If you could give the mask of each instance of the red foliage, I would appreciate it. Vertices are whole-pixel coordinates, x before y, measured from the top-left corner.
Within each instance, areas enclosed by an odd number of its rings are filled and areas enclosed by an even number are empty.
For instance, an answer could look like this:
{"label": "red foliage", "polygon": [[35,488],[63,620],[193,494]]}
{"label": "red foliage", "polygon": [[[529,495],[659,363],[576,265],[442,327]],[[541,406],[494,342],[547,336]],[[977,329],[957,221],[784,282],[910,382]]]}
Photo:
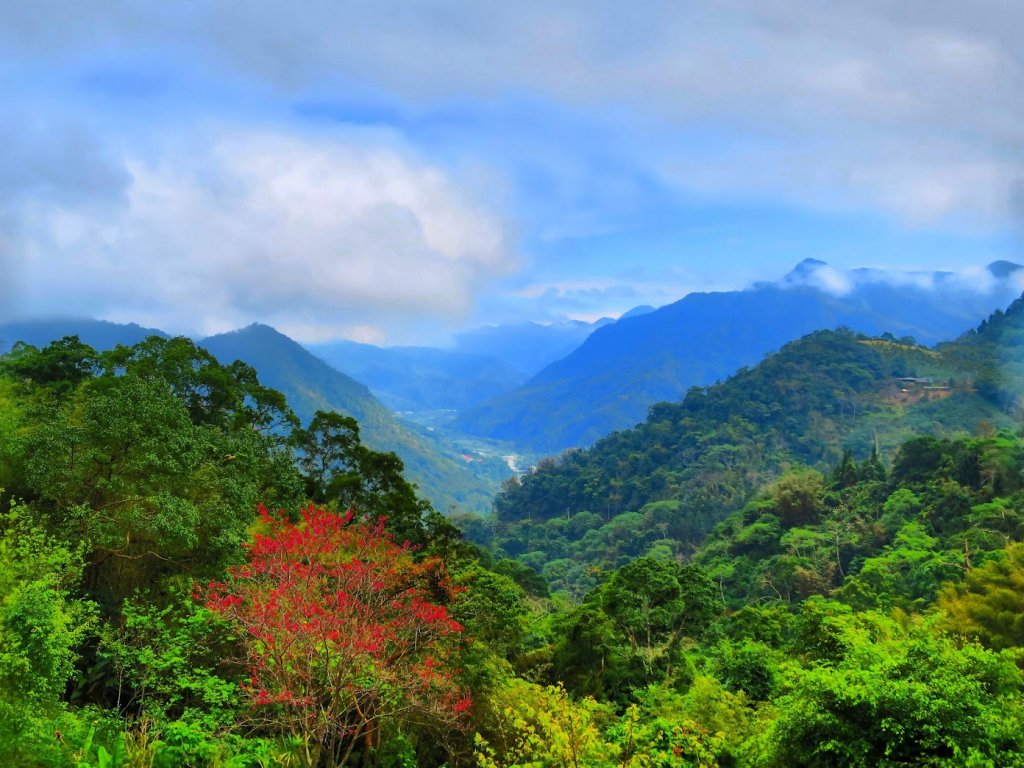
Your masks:
{"label": "red foliage", "polygon": [[379,521],[376,526],[312,506],[304,510],[299,525],[272,515],[261,506],[260,514],[267,533],[257,535],[248,548],[247,563],[230,570],[227,582],[212,582],[196,594],[212,610],[232,620],[244,633],[250,682],[245,689],[261,723],[304,739],[310,764],[322,760],[330,764],[343,764],[357,742],[373,748],[384,724],[410,720],[457,726],[471,704],[454,677],[453,659],[460,646],[461,625],[450,618],[444,604],[455,593],[438,558],[415,561],[408,543],[397,545]]}

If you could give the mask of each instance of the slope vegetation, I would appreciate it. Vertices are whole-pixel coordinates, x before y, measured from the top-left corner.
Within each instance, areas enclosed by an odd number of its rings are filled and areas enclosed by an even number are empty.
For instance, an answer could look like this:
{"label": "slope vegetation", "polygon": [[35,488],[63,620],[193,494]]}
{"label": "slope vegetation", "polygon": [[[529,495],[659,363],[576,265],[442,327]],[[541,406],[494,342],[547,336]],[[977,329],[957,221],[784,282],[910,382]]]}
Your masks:
{"label": "slope vegetation", "polygon": [[[490,541],[506,552],[542,569],[583,548],[592,554],[576,557],[574,581],[594,562],[612,562],[640,554],[659,540],[673,553],[683,555],[694,548],[714,525],[748,501],[755,490],[794,466],[805,465],[827,471],[847,457],[887,464],[904,441],[925,434],[944,440],[1014,427],[1021,411],[1021,347],[1024,343],[1024,300],[1019,300],[960,339],[933,349],[841,331],[820,331],[790,344],[758,365],[709,388],[692,388],[681,403],[652,406],[648,419],[633,429],[614,433],[586,450],[575,450],[541,462],[534,474],[507,482],[494,503],[500,526]],[[468,525],[473,536],[484,535]]]}
{"label": "slope vegetation", "polygon": [[407,476],[439,510],[445,511],[453,504],[461,509],[478,510],[485,509],[500,477],[507,475],[502,464],[472,467],[460,459],[454,448],[431,434],[400,421],[365,386],[335,369],[286,336],[265,325],[255,324],[240,330],[203,339],[200,344],[224,361],[239,359],[255,368],[263,382],[285,394],[289,403],[305,424],[317,410],[334,411],[353,417],[359,422],[362,441],[375,450],[394,451],[404,461]]}

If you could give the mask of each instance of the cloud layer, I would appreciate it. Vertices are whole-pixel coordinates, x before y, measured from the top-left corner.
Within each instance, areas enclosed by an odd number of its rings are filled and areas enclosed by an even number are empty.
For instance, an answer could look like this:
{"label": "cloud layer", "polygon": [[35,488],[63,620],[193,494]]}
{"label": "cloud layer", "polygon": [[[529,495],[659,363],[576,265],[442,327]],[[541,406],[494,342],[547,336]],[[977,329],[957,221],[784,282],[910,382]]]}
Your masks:
{"label": "cloud layer", "polygon": [[[307,340],[336,336],[349,328],[379,323],[400,325],[416,318],[444,318],[467,313],[480,286],[511,267],[501,223],[469,198],[451,177],[400,148],[383,142],[287,136],[222,129],[214,136],[168,148],[156,162],[127,158],[120,175],[126,179],[120,198],[101,209],[54,197],[20,206],[15,248],[23,255],[22,280],[30,288],[23,303],[36,314],[50,314],[72,305],[96,314],[198,333],[221,331],[259,318],[292,329]],[[373,335],[365,326],[356,333]]]}
{"label": "cloud layer", "polygon": [[[82,56],[97,50],[187,52],[224,71],[289,92],[317,90],[334,95],[351,82],[397,95],[407,105],[456,99],[487,99],[501,93],[530,93],[583,109],[623,109],[678,129],[710,124],[720,127],[721,151],[741,154],[742,164],[681,151],[664,156],[667,180],[705,190],[736,187],[745,166],[747,188],[806,190],[804,198],[862,199],[918,223],[960,213],[976,217],[1006,216],[1008,193],[1020,174],[1024,144],[1024,69],[1017,31],[1024,25],[1024,6],[1002,0],[965,4],[947,0],[810,5],[758,0],[707,1],[681,5],[652,0],[628,5],[599,2],[526,2],[513,5],[385,2],[362,4],[309,0],[292,9],[264,0],[232,0],[157,8],[134,0],[104,0],[71,6],[57,0],[42,0],[29,11],[6,10],[6,44],[26,57]],[[737,132],[761,140],[734,142]]]}
{"label": "cloud layer", "polygon": [[[310,339],[338,334],[404,342],[491,306],[522,314],[593,316],[691,287],[674,269],[695,270],[717,287],[740,287],[751,279],[774,277],[808,254],[847,266],[894,261],[902,267],[945,268],[1020,255],[983,251],[1005,232],[1020,233],[1024,179],[1024,5],[1006,0],[867,0],[855,3],[794,3],[783,0],[698,0],[692,3],[525,0],[519,4],[312,0],[288,7],[265,0],[159,4],[133,0],[39,0],[0,8],[0,75],[10,85],[0,141],[0,313],[85,312],[202,332],[257,319],[281,324]],[[922,259],[904,252],[910,233],[934,233],[913,243]],[[836,272],[832,288],[840,291],[848,278]]]}

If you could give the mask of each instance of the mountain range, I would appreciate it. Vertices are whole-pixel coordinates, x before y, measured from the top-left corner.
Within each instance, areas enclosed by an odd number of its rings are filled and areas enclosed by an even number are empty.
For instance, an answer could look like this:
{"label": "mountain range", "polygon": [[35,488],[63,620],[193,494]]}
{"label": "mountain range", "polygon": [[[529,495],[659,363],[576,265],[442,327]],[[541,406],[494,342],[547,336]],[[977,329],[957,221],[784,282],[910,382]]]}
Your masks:
{"label": "mountain range", "polygon": [[224,362],[239,359],[256,369],[263,383],[282,392],[303,423],[307,423],[316,410],[337,411],[353,417],[359,422],[362,441],[372,449],[396,452],[404,462],[407,476],[436,507],[442,511],[451,508],[487,510],[494,489],[508,469],[496,456],[489,461],[478,454],[467,462],[453,444],[428,430],[401,420],[372,394],[368,387],[339,371],[285,335],[266,325],[254,324],[242,329],[201,339],[198,343]]}
{"label": "mountain range", "polygon": [[411,413],[444,410],[463,410],[510,391],[524,382],[529,376],[498,356],[426,347],[381,347],[344,340],[327,343],[306,345],[309,350],[338,370],[367,385],[377,398],[391,409]]}
{"label": "mountain range", "polygon": [[615,430],[627,428],[642,420],[653,403],[680,400],[690,387],[710,385],[778,350],[785,343],[816,330],[843,327],[873,335],[887,333],[929,344],[952,338],[1021,293],[1021,266],[1010,262],[994,262],[970,284],[959,274],[940,272],[896,274],[874,270],[835,271],[822,261],[806,260],[778,282],[757,284],[743,291],[693,293],[656,311],[624,318],[596,329],[569,355],[550,364],[518,388],[459,414],[452,427],[467,434],[503,440],[550,454],[571,447],[582,447]]}
{"label": "mountain range", "polygon": [[6,352],[17,342],[22,342],[33,346],[40,347],[65,336],[77,335],[82,342],[98,350],[108,350],[120,344],[130,346],[152,335],[168,337],[162,330],[143,327],[133,323],[124,324],[84,318],[56,318],[52,319],[0,323],[0,354]]}
{"label": "mountain range", "polygon": [[[590,323],[576,320],[545,324],[532,322],[503,325],[484,326],[460,333],[455,336],[455,351],[493,356],[530,377],[549,364],[568,355],[596,330],[615,322],[614,318],[604,317]],[[654,310],[649,307],[638,307],[630,312],[641,313]]]}
{"label": "mountain range", "polygon": [[[558,459],[544,459],[532,474],[506,483],[494,504],[501,523],[559,521],[562,537],[582,537],[588,528],[571,522],[584,513],[597,526],[623,517],[635,530],[649,525],[661,531],[660,537],[697,544],[722,517],[743,505],[753,491],[794,466],[806,465],[828,472],[849,456],[889,463],[904,442],[920,435],[950,438],[1017,428],[1024,406],[1024,297],[953,341],[930,348],[886,338],[865,336],[848,330],[818,331],[790,343],[758,364],[708,388],[692,388],[681,402],[652,406],[646,420],[631,429],[615,432],[587,449],[566,452]],[[544,548],[560,552],[550,530],[537,533],[548,542]],[[524,541],[518,545],[523,553],[541,545]]]}
{"label": "mountain range", "polygon": [[[467,435],[508,440],[518,452],[555,452],[573,446],[584,446],[614,431],[641,422],[656,402],[679,402],[690,388],[708,386],[760,361],[786,343],[814,330],[842,327],[887,338],[910,349],[914,340],[929,344],[956,336],[1017,294],[1024,271],[1014,262],[993,262],[969,286],[961,275],[939,272],[898,275],[872,270],[838,273],[820,261],[807,260],[777,282],[756,284],[744,291],[691,294],[658,310],[641,306],[616,321],[490,327],[459,335],[454,350],[408,347],[385,349],[351,342],[311,345],[315,354],[268,326],[258,325],[198,340],[221,360],[240,359],[254,366],[266,384],[282,391],[304,422],[317,410],[338,410],[359,420],[364,441],[374,449],[395,451],[406,463],[409,476],[438,508],[486,511],[498,483],[509,474],[502,459],[460,449],[440,430],[399,419],[393,411],[417,412],[463,410],[453,425]],[[0,353],[18,339],[38,346],[65,335],[76,335],[98,349],[134,343],[160,330],[100,321],[66,319],[0,324]],[[527,370],[574,343],[578,346],[526,379]]]}

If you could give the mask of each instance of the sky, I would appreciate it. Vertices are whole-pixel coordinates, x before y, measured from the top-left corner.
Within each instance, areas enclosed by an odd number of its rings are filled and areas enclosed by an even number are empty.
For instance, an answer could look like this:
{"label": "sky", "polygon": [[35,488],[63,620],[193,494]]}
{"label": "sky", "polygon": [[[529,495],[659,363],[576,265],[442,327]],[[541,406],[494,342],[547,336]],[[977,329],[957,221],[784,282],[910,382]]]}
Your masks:
{"label": "sky", "polygon": [[342,0],[181,2],[33,0],[0,8],[0,319],[85,315],[199,336],[266,321],[304,343],[346,338],[381,344],[444,343],[455,331],[480,324],[613,317],[637,305],[664,305],[694,290],[732,289],[780,277],[804,258],[821,259],[840,271],[860,267],[972,270],[997,259],[1020,260],[1024,199],[1024,5],[1016,0],[860,0],[856,3],[719,0],[712,2],[452,2],[443,0],[355,3]]}

